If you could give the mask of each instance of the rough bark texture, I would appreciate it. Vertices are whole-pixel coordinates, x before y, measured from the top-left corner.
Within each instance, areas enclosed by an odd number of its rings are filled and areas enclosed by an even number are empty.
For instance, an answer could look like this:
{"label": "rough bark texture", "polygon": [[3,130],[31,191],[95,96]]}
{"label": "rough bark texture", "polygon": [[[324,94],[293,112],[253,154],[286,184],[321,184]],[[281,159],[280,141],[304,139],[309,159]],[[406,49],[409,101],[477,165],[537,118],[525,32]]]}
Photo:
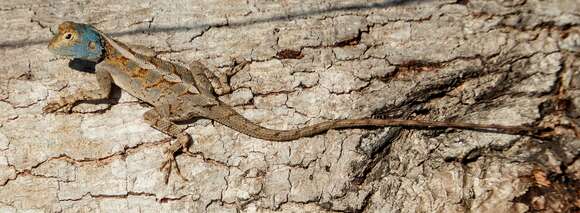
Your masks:
{"label": "rough bark texture", "polygon": [[[579,211],[580,170],[578,128],[580,113],[580,8],[577,0],[511,0],[405,1],[399,2],[322,0],[318,1],[210,0],[92,1],[2,0],[0,8],[0,212],[170,212],[245,212],[266,211],[301,212],[305,211],[404,212],[522,212],[528,210]],[[275,143],[251,138],[205,119],[191,123],[188,131],[196,142],[190,147],[196,156],[181,155],[177,158],[182,172],[190,181],[183,181],[173,173],[169,184],[165,185],[159,168],[167,136],[146,125],[141,116],[149,108],[124,92],[119,92],[118,104],[78,105],[72,114],[42,114],[41,109],[48,101],[80,88],[97,86],[93,73],[73,71],[67,62],[52,55],[46,50],[51,28],[64,20],[93,23],[99,28],[126,43],[147,45],[160,52],[160,57],[186,63],[199,59],[230,83],[234,90],[221,98],[251,120],[271,128],[286,129],[338,118],[387,117],[461,121],[516,125],[523,124],[553,127],[562,138],[554,141],[541,141],[525,137],[468,131],[389,128],[341,130],[285,143]],[[240,67],[240,61],[250,61],[249,65]]]}

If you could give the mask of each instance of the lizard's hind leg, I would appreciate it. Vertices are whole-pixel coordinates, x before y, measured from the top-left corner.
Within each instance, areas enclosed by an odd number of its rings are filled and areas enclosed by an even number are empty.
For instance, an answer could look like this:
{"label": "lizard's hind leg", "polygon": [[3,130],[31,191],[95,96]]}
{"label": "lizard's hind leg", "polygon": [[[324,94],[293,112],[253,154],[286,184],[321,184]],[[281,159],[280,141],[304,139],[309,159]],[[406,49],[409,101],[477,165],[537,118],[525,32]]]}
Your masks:
{"label": "lizard's hind leg", "polygon": [[211,93],[213,91],[218,95],[222,95],[231,92],[231,87],[227,84],[227,80],[219,78],[213,73],[204,65],[198,61],[194,61],[189,64],[189,68],[196,82],[200,86],[208,89],[207,91]]}
{"label": "lizard's hind leg", "polygon": [[186,127],[178,125],[173,122],[166,117],[168,116],[162,116],[162,114],[157,111],[159,109],[152,109],[144,113],[144,120],[153,127],[177,139],[176,141],[170,145],[170,146],[164,153],[164,157],[165,159],[160,168],[160,170],[165,172],[164,180],[167,185],[172,168],[175,167],[177,173],[183,180],[188,181],[181,173],[178,165],[175,159],[175,153],[181,150],[183,153],[192,154],[187,148],[189,144],[192,140],[189,134],[185,132]]}

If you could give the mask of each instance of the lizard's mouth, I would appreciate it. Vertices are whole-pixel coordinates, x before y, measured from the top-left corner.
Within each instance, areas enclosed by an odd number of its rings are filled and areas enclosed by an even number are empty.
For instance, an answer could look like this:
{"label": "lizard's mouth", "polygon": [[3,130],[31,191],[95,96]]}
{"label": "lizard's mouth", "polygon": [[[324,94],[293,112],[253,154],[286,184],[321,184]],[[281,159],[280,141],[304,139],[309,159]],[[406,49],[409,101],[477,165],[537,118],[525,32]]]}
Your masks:
{"label": "lizard's mouth", "polygon": [[51,45],[50,44],[48,50],[53,54],[59,57],[60,58],[65,58],[70,59],[74,58],[74,53],[71,51],[67,51],[66,49],[56,48],[55,48]]}
{"label": "lizard's mouth", "polygon": [[59,60],[73,60],[74,58],[75,57],[68,56],[56,55],[54,58],[54,59]]}

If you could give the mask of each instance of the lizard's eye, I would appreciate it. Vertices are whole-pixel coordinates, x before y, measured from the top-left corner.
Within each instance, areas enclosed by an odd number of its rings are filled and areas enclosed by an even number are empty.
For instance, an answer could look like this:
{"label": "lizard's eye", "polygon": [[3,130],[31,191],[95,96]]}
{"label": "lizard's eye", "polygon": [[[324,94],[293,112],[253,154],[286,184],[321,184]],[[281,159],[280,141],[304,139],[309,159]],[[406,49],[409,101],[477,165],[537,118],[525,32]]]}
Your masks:
{"label": "lizard's eye", "polygon": [[64,37],[65,39],[70,40],[72,38],[72,34],[70,33],[66,33]]}

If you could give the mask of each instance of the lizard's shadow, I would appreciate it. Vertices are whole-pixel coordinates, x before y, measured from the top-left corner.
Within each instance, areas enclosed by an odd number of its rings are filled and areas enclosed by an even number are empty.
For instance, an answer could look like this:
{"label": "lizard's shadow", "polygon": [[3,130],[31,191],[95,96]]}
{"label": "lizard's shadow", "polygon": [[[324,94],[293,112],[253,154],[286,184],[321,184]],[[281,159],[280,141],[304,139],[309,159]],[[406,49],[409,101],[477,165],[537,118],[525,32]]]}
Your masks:
{"label": "lizard's shadow", "polygon": [[72,59],[74,60],[70,60],[68,66],[71,68],[82,72],[93,73],[95,72],[95,67],[97,63],[95,62],[85,60],[77,59]]}
{"label": "lizard's shadow", "polygon": [[[94,62],[80,59],[72,59],[74,60],[70,60],[68,66],[73,69],[82,72],[91,73],[95,74],[95,67],[97,63],[98,62]],[[121,97],[121,89],[119,88],[115,85],[114,84],[110,95],[108,99],[99,100],[79,101],[78,103],[101,104],[108,104],[110,105],[108,106],[118,104]]]}

